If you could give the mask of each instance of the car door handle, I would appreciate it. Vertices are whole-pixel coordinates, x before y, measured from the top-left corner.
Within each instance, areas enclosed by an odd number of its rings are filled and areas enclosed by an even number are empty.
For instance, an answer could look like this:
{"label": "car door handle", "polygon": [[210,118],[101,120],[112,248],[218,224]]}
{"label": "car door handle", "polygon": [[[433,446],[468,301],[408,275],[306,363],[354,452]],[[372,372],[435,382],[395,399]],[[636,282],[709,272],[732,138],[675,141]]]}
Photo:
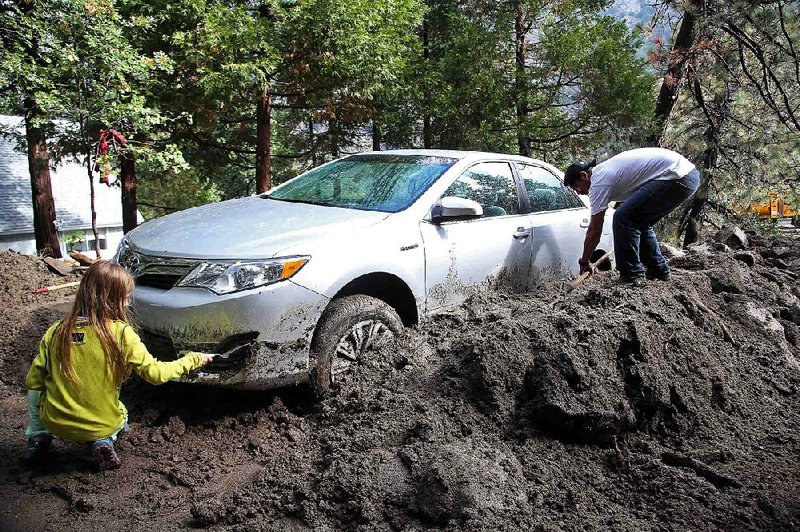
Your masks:
{"label": "car door handle", "polygon": [[587,219],[583,219],[580,224],[580,227],[583,228],[587,228],[589,225],[589,220]]}
{"label": "car door handle", "polygon": [[531,235],[531,230],[523,227],[518,227],[516,231],[512,234],[515,239],[523,239]]}

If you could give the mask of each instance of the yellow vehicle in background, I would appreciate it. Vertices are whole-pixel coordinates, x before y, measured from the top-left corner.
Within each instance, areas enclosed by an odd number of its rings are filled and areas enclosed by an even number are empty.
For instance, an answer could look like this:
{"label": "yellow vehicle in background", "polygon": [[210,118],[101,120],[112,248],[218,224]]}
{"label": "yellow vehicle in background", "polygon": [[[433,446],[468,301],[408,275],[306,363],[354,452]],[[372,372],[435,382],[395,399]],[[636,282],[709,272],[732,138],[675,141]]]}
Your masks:
{"label": "yellow vehicle in background", "polygon": [[750,210],[758,215],[761,219],[770,219],[775,220],[786,219],[790,219],[793,226],[800,227],[800,216],[798,216],[798,210],[793,208],[785,202],[785,197],[774,192],[769,192],[769,199],[765,202],[753,202],[750,206]]}

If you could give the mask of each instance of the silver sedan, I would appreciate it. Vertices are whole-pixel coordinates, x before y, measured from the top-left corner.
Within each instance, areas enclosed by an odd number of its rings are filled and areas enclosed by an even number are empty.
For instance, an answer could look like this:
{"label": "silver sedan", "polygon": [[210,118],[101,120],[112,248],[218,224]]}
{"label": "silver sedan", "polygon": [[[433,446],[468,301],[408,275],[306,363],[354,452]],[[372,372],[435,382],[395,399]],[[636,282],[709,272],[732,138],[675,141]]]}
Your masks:
{"label": "silver sedan", "polygon": [[[307,172],[263,194],[194,208],[150,221],[132,231],[122,242],[116,257],[136,278],[133,307],[146,344],[162,359],[187,348],[227,354],[186,379],[254,390],[308,382],[316,396],[325,395],[334,381],[369,351],[430,314],[454,306],[479,289],[501,281],[522,292],[548,276],[576,272],[590,213],[583,200],[562,184],[559,170],[543,162],[518,156],[435,150],[401,150],[360,154],[338,159]],[[612,248],[612,234],[604,233],[598,252]]]}

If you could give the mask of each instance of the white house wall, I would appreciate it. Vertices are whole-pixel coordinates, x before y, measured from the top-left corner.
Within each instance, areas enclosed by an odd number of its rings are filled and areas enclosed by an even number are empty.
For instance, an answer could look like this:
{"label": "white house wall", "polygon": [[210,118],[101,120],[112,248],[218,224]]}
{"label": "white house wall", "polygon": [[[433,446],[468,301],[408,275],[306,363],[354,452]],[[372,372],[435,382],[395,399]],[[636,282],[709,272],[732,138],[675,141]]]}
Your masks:
{"label": "white house wall", "polygon": [[[11,250],[30,255],[36,255],[35,234],[31,232],[12,234],[0,234],[0,250]],[[121,226],[117,227],[98,228],[98,234],[101,244],[105,243],[105,247],[100,250],[101,258],[107,259],[112,258],[124,234]],[[84,231],[86,238],[82,244],[73,248],[92,258],[96,258],[93,246],[93,236],[90,229]],[[63,256],[67,256],[69,250],[62,240],[73,231],[64,233],[59,231],[58,235],[61,242],[61,252]]]}
{"label": "white house wall", "polygon": [[[13,249],[25,253],[35,254],[35,242],[33,234],[33,211],[27,155],[16,148],[16,142],[9,138],[0,136],[0,249]],[[60,239],[81,230],[88,240],[92,240],[89,178],[85,166],[74,160],[68,160],[51,170],[51,183],[56,212],[55,223]],[[93,173],[98,230],[106,235],[108,249],[100,251],[103,256],[111,256],[122,235],[121,187],[100,184],[98,173]],[[24,133],[24,124],[21,117],[0,116],[0,128]],[[62,243],[62,253],[66,250]]]}

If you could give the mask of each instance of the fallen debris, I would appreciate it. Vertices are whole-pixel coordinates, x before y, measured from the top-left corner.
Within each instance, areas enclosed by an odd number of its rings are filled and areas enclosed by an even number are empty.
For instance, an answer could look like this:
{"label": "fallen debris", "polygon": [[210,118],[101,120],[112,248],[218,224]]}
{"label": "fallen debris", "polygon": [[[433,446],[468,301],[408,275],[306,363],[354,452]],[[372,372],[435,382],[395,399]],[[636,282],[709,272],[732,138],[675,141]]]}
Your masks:
{"label": "fallen debris", "polygon": [[677,467],[683,467],[691,469],[699,476],[707,480],[715,486],[719,488],[733,487],[740,488],[742,485],[738,480],[720,473],[705,464],[689,457],[672,452],[664,452],[661,458],[666,465]]}
{"label": "fallen debris", "polygon": [[73,267],[62,260],[51,258],[53,257],[45,257],[42,259],[52,271],[60,275],[65,276],[69,275],[73,271]]}
{"label": "fallen debris", "polygon": [[91,266],[95,261],[95,260],[79,252],[75,251],[70,251],[69,254],[74,260],[78,262],[80,266]]}

